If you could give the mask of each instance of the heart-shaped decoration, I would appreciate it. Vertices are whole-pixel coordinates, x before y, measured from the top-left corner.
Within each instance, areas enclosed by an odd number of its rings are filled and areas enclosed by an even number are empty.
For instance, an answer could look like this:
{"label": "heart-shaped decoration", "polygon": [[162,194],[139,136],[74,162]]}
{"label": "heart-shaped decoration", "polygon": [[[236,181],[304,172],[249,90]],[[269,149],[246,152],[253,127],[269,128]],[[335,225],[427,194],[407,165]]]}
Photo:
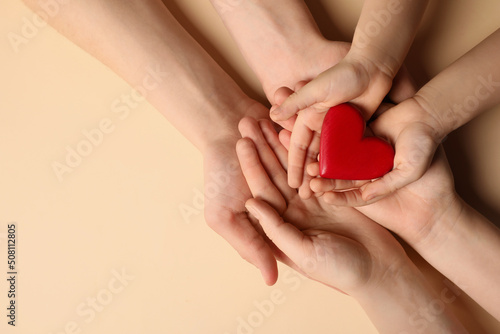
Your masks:
{"label": "heart-shaped decoration", "polygon": [[388,172],[393,168],[394,150],[390,144],[377,137],[364,137],[366,124],[357,108],[350,104],[345,103],[331,108],[328,112],[323,122],[320,143],[320,154],[319,158],[320,168],[320,175],[324,178],[350,180],[371,180],[382,176]]}

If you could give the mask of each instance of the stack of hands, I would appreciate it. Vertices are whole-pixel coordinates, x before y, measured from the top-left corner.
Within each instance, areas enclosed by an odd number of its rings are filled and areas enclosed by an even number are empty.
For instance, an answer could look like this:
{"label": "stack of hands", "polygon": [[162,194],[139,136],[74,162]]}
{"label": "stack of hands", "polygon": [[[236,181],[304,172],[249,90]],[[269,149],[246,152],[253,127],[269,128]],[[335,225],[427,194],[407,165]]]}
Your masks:
{"label": "stack of hands", "polygon": [[[267,283],[274,283],[277,276],[275,261],[279,260],[307,276],[356,297],[381,333],[461,333],[466,331],[452,313],[442,312],[438,319],[419,328],[410,319],[437,296],[389,230],[399,236],[433,266],[461,288],[494,316],[500,320],[500,286],[495,282],[500,276],[500,267],[495,259],[500,249],[500,232],[496,227],[461,200],[455,191],[453,180],[441,143],[446,136],[484,110],[500,102],[500,94],[493,91],[500,86],[500,66],[496,60],[500,54],[500,29],[417,91],[402,65],[426,6],[426,2],[402,1],[400,7],[391,12],[390,1],[366,1],[350,49],[341,43],[324,42],[323,50],[337,49],[337,57],[330,57],[331,66],[292,80],[288,78],[302,69],[293,63],[281,83],[279,76],[271,78],[245,38],[245,31],[232,15],[220,15],[238,42],[244,55],[261,80],[271,104],[270,118],[282,128],[278,134],[270,120],[245,117],[239,124],[240,138],[236,147],[241,169],[252,195],[245,203],[249,220],[262,237],[252,236],[237,246],[248,259],[260,268]],[[388,140],[395,147],[395,157],[392,171],[377,180],[332,180],[319,177],[318,152],[323,121],[329,108],[348,101],[356,105],[362,112],[371,132]],[[388,25],[377,34],[366,37],[378,16],[384,16]],[[309,56],[320,62],[326,51]],[[249,5],[241,11],[257,11],[255,5]],[[269,67],[279,57],[270,57]]]}
{"label": "stack of hands", "polygon": [[[302,0],[238,1],[211,0],[259,80],[272,106],[271,110],[246,96],[232,80],[186,32],[159,0],[100,3],[95,0],[64,5],[50,23],[98,58],[133,85],[141,82],[149,65],[161,64],[170,77],[149,93],[147,99],[174,124],[203,154],[206,183],[225,171],[228,164],[238,163],[242,170],[225,175],[231,179],[204,203],[206,222],[222,236],[247,260],[259,268],[267,284],[274,284],[278,276],[277,260],[308,276],[357,299],[381,333],[466,333],[464,326],[446,307],[430,321],[417,325],[411,321],[413,315],[439,298],[424,276],[407,255],[394,234],[398,236],[496,318],[500,320],[500,264],[496,258],[500,251],[500,232],[495,226],[465,203],[455,192],[452,175],[440,143],[449,133],[500,101],[500,30],[496,31],[417,91],[402,64],[412,43],[428,1],[366,0],[351,43],[327,41],[320,32]],[[349,101],[361,110],[371,132],[391,143],[395,149],[393,170],[377,180],[332,180],[319,177],[318,157],[321,128],[327,111],[330,107]],[[25,0],[33,9],[41,10],[36,0]]]}

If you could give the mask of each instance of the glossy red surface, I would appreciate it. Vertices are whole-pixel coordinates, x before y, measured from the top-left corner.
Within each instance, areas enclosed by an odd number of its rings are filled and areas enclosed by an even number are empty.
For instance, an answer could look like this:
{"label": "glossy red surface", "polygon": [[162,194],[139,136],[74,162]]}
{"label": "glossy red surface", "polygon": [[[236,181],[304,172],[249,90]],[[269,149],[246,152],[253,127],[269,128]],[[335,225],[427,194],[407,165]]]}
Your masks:
{"label": "glossy red surface", "polygon": [[326,115],[322,128],[319,161],[320,159],[320,174],[323,178],[353,180],[368,180],[381,177],[392,169],[394,157],[394,151],[391,145],[385,141],[377,137],[364,137],[365,128],[366,128],[365,122],[357,108],[350,104],[346,103],[331,108]]}

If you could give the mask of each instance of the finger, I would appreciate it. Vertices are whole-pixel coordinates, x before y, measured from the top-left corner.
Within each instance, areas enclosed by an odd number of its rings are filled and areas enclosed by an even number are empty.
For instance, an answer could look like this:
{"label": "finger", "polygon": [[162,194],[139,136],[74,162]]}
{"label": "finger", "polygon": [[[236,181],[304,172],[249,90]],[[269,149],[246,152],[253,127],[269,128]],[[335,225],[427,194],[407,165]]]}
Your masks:
{"label": "finger", "polygon": [[314,195],[316,198],[322,197],[324,194],[324,192],[315,192]]}
{"label": "finger", "polygon": [[[275,121],[275,123],[281,126],[281,127],[290,131],[292,131],[294,125],[297,117],[297,115],[295,115],[293,116],[287,120],[283,121]],[[277,106],[273,106],[271,109],[271,113],[276,107],[277,109]]]}
{"label": "finger", "polygon": [[[267,139],[266,139],[261,126],[261,122],[249,117],[246,117],[241,120],[239,124],[239,129],[242,137],[250,138],[255,143],[260,160],[266,171],[276,185],[279,186],[283,184],[287,184],[286,179],[286,171],[284,170],[275,153],[270,147]],[[270,121],[267,121],[267,130],[269,134],[276,133]],[[266,120],[262,120],[262,124],[264,124]]]}
{"label": "finger", "polygon": [[373,202],[392,193],[421,178],[430,166],[433,157],[438,144],[432,137],[423,130],[417,125],[401,132],[397,139],[395,150],[394,166],[393,170],[379,179],[362,187],[363,199],[367,202]]}
{"label": "finger", "polygon": [[328,204],[339,206],[346,206],[353,207],[362,206],[368,204],[363,200],[361,191],[358,189],[352,189],[354,190],[343,191],[325,192],[321,198]]}
{"label": "finger", "polygon": [[362,189],[361,187],[362,197],[365,202],[365,204],[374,202],[400,189],[422,177],[426,170],[410,170],[403,166],[401,169],[396,168],[381,178],[365,185]]}
{"label": "finger", "polygon": [[305,163],[308,150],[313,137],[313,132],[302,121],[303,118],[301,113],[296,121],[291,135],[291,139],[289,148],[288,167],[288,184],[293,188],[298,188],[302,185],[305,167]]}
{"label": "finger", "polygon": [[[300,273],[306,277],[307,277],[311,278],[298,266],[280,249],[266,236],[265,237],[272,250],[276,260],[284,264]],[[265,232],[263,232],[264,234],[265,236]]]}
{"label": "finger", "polygon": [[361,180],[337,180],[318,177],[320,174],[319,162],[315,162],[309,164],[306,169],[307,173],[313,178],[310,183],[311,190],[316,193],[320,194],[324,192],[335,191],[344,191],[358,188],[371,181]]}
{"label": "finger", "polygon": [[[274,143],[279,152],[280,148],[286,152],[281,151],[279,154],[282,160],[286,160],[288,155],[286,151],[277,138],[277,134],[270,121],[262,120],[262,122],[256,120],[252,118],[245,118],[240,121],[239,128],[243,137],[250,138],[255,145],[260,162],[267,174],[269,178],[285,200],[286,201],[296,195],[296,191],[289,187],[287,180],[287,174],[274,150],[270,146],[268,141],[263,133],[262,126],[265,128],[272,143]],[[276,208],[280,212],[286,208],[280,208]]]}
{"label": "finger", "polygon": [[279,139],[278,134],[274,129],[270,121],[266,120],[259,120],[259,124],[265,139],[274,153],[276,157],[279,161],[284,170],[287,170],[287,166],[288,152]]}
{"label": "finger", "polygon": [[[259,123],[263,135],[266,142],[258,147],[259,155],[264,162],[264,166],[275,185],[281,193],[287,203],[297,194],[296,190],[289,186],[287,180],[287,173],[286,173],[288,161],[288,152],[280,142],[277,134],[269,120],[260,120]],[[260,153],[261,149],[264,153]]]}
{"label": "finger", "polygon": [[279,135],[279,139],[283,146],[289,151],[291,138],[291,131],[286,129],[284,129],[280,131]]}
{"label": "finger", "polygon": [[[237,154],[242,170],[244,176],[247,182],[253,197],[260,198],[272,205],[279,212],[283,212],[286,208],[286,203],[284,198],[269,177],[260,160],[255,144],[248,138],[243,138],[238,141],[236,147]],[[286,179],[284,181],[286,184]]]}
{"label": "finger", "polygon": [[310,82],[311,81],[307,81],[303,80],[304,81],[299,81],[294,87],[294,91],[297,91],[303,88],[306,84]]}
{"label": "finger", "polygon": [[280,121],[274,122],[279,125],[284,129],[288,129],[286,130],[292,131],[293,127],[295,123],[296,119],[297,116],[295,115],[296,116],[291,116],[293,117],[285,121]]}
{"label": "finger", "polygon": [[[249,221],[246,213],[235,213],[229,210],[224,211],[217,207],[217,212],[214,213],[217,219],[213,221],[206,219],[212,229],[227,241],[239,254],[245,260],[254,265],[260,270],[264,280],[267,285],[272,285],[277,282],[278,274],[277,262],[271,248],[262,235],[260,235]],[[210,206],[206,206],[206,210],[210,210]]]}
{"label": "finger", "polygon": [[311,190],[317,193],[324,192],[336,191],[336,180],[330,179],[320,178],[316,178],[312,180],[311,181]]}
{"label": "finger", "polygon": [[[307,151],[306,161],[305,162],[305,166],[318,161],[318,157],[320,144],[320,136],[318,132],[314,132],[313,137]],[[313,178],[307,172],[305,167],[303,173],[303,182],[299,190],[299,196],[303,199],[308,199],[312,196],[313,192],[310,187],[310,183]]]}
{"label": "finger", "polygon": [[315,162],[308,164],[306,167],[306,171],[310,176],[315,177],[319,176],[320,174],[319,162]]}
{"label": "finger", "polygon": [[[374,120],[385,112],[395,106],[393,105],[395,104],[387,103],[382,103],[377,109],[372,116],[371,120]],[[369,125],[366,129],[367,131],[367,133],[370,129]],[[369,135],[373,135],[372,133]]]}
{"label": "finger", "polygon": [[[325,79],[321,79],[319,75],[317,78],[305,85],[300,89],[292,94],[277,108],[271,113],[271,118],[276,121],[286,120],[300,111],[325,100],[328,97]],[[326,106],[324,112],[329,108]]]}
{"label": "finger", "polygon": [[303,258],[307,258],[313,247],[311,240],[293,225],[285,222],[275,210],[265,202],[255,199],[249,199],[246,204],[247,209],[258,219],[268,238],[295,263],[299,265],[304,262]]}
{"label": "finger", "polygon": [[341,191],[345,191],[350,190],[357,189],[370,182],[365,180],[338,180],[322,178],[316,178],[311,181],[311,189],[315,192]]}
{"label": "finger", "polygon": [[304,175],[303,183],[298,189],[298,193],[301,199],[306,200],[310,198],[311,198],[314,193],[311,189],[310,186],[310,182],[312,178],[309,175],[305,174]]}
{"label": "finger", "polygon": [[310,279],[314,279],[308,274],[294,262],[288,257],[285,253],[278,249],[280,256],[276,256],[277,260],[282,263],[299,273],[305,277]]}
{"label": "finger", "polygon": [[277,107],[283,103],[290,95],[304,87],[308,82],[309,81],[299,81],[293,88],[293,90],[287,87],[281,87],[277,89],[274,95],[274,101],[276,105],[275,107]]}
{"label": "finger", "polygon": [[283,103],[292,93],[293,95],[293,90],[287,87],[281,87],[275,92],[274,96],[274,100],[276,104],[276,108],[277,107]]}
{"label": "finger", "polygon": [[[271,107],[270,112],[271,114],[277,108],[278,108],[280,104],[284,102],[288,96],[290,96],[293,92],[292,90],[287,87],[281,87],[275,92],[274,96],[274,100],[276,104]],[[290,131],[292,130],[296,119],[296,115],[293,115],[293,116],[286,120],[276,121],[277,124]]]}
{"label": "finger", "polygon": [[271,113],[271,118],[275,121],[283,120],[287,119],[300,111],[312,106],[319,112],[326,112],[332,106],[348,101],[357,97],[364,91],[369,83],[369,79],[366,73],[360,71],[354,64],[344,61],[317,76],[316,78],[294,93],[289,96],[282,104]]}

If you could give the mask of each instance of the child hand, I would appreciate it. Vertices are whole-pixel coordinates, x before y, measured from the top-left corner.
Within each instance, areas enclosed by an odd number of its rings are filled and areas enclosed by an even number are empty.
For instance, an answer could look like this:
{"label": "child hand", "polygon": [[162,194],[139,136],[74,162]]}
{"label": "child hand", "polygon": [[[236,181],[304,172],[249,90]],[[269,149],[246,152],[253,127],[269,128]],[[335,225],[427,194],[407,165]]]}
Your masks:
{"label": "child hand", "polygon": [[[310,164],[307,168],[307,172],[314,178],[311,182],[311,188],[328,203],[336,205],[358,206],[357,209],[370,218],[401,236],[410,244],[415,245],[424,237],[425,231],[439,231],[434,224],[443,216],[461,211],[461,205],[454,188],[453,176],[449,167],[442,147],[435,153],[439,141],[434,136],[433,128],[424,116],[422,109],[410,98],[404,102],[385,111],[381,110],[382,114],[370,126],[376,134],[384,136],[396,144],[395,169],[376,181],[361,184],[351,181],[323,179],[319,177],[319,163]],[[388,186],[393,191],[387,196],[366,201],[365,199],[373,187]],[[285,146],[290,143],[285,133],[281,137]],[[418,180],[414,182],[408,181],[414,178]],[[352,190],[339,191],[348,188]],[[380,109],[385,109],[385,105]]]}
{"label": "child hand", "polygon": [[[327,201],[338,205],[359,206],[372,203],[420,179],[427,171],[433,159],[436,149],[442,140],[438,130],[438,124],[431,115],[426,112],[415,99],[408,99],[382,113],[370,126],[374,133],[388,139],[395,147],[394,169],[382,177],[372,182],[366,182],[362,185],[357,184],[357,188],[346,192],[345,182],[340,182],[336,180],[329,180],[318,178],[311,181],[311,189],[316,192],[329,192]],[[313,165],[308,168],[308,172],[311,176],[318,175],[317,167]],[[348,184],[351,188],[355,184]],[[388,107],[385,105],[380,109]]]}
{"label": "child hand", "polygon": [[[277,91],[276,95],[283,96],[289,96],[277,107],[272,107],[271,118],[275,121],[281,123],[298,113],[294,122],[289,153],[288,184],[295,189],[300,187],[302,198],[308,198],[312,193],[302,188],[308,188],[309,180],[305,171],[305,166],[312,161],[316,161],[319,150],[319,139],[324,118],[329,108],[344,102],[351,101],[358,106],[364,112],[363,116],[366,120],[370,118],[391,87],[392,77],[368,62],[354,61],[347,56],[340,63],[319,75],[316,79],[306,84],[294,93],[283,88]],[[407,73],[404,69],[396,82],[394,98],[399,101],[410,96],[413,91],[413,85]],[[276,102],[280,104],[280,99],[275,98]]]}
{"label": "child hand", "polygon": [[287,150],[283,147],[269,121],[257,121],[248,117],[240,122],[240,131],[245,138],[240,140],[237,145],[237,152],[243,172],[254,198],[247,201],[246,206],[250,212],[257,220],[256,225],[260,223],[266,234],[279,249],[278,256],[280,260],[314,279],[352,295],[363,294],[375,287],[386,284],[388,269],[391,268],[389,276],[395,273],[409,261],[400,245],[389,232],[354,209],[347,207],[333,207],[319,198],[314,197],[307,200],[300,198],[295,189],[289,187],[286,180]]}

